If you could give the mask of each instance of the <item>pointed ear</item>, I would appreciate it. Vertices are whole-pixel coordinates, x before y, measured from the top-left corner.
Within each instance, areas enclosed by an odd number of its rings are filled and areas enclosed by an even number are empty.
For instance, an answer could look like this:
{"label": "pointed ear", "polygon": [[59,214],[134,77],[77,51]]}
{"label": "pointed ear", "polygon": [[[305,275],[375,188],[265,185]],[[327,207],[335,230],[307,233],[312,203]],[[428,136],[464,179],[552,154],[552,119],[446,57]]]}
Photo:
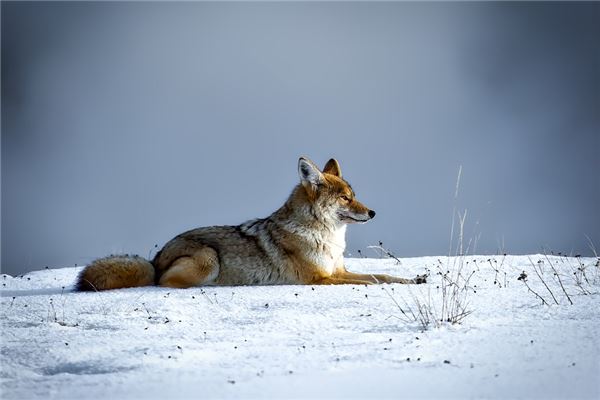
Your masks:
{"label": "pointed ear", "polygon": [[315,190],[317,186],[323,182],[323,177],[321,172],[317,166],[309,159],[304,157],[300,157],[298,164],[298,171],[302,184],[306,187],[310,187]]}
{"label": "pointed ear", "polygon": [[324,173],[326,173],[337,176],[337,177],[342,178],[342,175],[340,166],[337,160],[332,158],[326,164],[323,170]]}

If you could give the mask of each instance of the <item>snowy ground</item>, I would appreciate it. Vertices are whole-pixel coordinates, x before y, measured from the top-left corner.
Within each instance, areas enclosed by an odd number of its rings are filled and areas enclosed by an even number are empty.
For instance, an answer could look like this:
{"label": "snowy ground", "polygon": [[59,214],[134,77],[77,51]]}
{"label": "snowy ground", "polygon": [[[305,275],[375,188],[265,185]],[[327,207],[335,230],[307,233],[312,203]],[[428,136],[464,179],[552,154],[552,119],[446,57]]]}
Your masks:
{"label": "snowy ground", "polygon": [[[80,268],[68,268],[33,272],[22,277],[2,276],[1,319],[0,388],[1,399],[96,398],[304,398],[308,397],[369,398],[600,398],[600,266],[597,258],[574,258],[534,255],[529,257],[538,268],[538,277],[527,256],[472,256],[461,258],[433,257],[402,259],[347,259],[349,269],[361,272],[383,272],[408,277],[430,271],[430,283],[423,285],[228,287],[178,290],[153,287],[94,293],[75,293],[68,290]],[[458,282],[458,300],[472,312],[460,324],[438,323],[434,320],[442,314],[442,272],[448,271],[448,281]],[[418,314],[418,307],[433,314],[427,327],[412,318],[409,309]],[[525,270],[529,287],[548,302],[547,306],[517,278]]]}

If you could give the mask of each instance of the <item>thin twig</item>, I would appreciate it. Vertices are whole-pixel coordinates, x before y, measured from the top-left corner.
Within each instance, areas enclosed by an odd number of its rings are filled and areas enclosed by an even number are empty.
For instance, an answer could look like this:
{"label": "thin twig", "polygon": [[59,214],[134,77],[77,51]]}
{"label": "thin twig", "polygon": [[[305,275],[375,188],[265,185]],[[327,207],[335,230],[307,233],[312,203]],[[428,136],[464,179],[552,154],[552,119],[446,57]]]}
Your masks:
{"label": "thin twig", "polygon": [[573,305],[573,302],[571,298],[564,287],[562,281],[558,272],[554,266],[549,259],[547,255],[548,254],[544,254],[546,259],[550,265],[554,273],[557,278],[560,285],[564,293],[571,305]]}
{"label": "thin twig", "polygon": [[528,290],[528,291],[532,293],[542,301],[542,304],[549,305],[544,298],[535,291],[528,285],[527,281],[527,277],[525,273],[523,272],[519,278],[519,280],[523,281]]}
{"label": "thin twig", "polygon": [[528,258],[533,267],[534,271],[546,288],[552,297],[554,301],[557,305],[559,304],[556,298],[551,290],[548,286],[543,278],[537,270],[536,266],[535,265],[529,256],[528,257]]}

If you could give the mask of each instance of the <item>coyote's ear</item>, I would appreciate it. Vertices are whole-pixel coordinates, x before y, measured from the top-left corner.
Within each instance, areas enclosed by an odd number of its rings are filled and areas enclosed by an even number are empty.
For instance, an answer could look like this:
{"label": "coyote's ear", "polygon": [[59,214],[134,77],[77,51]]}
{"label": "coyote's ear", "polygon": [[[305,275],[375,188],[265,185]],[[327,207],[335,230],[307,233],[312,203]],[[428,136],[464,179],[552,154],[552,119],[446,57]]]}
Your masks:
{"label": "coyote's ear", "polygon": [[337,176],[337,177],[342,178],[342,175],[340,166],[337,160],[332,158],[326,164],[323,170],[324,173],[326,173]]}
{"label": "coyote's ear", "polygon": [[302,183],[307,189],[310,188],[315,190],[317,186],[323,182],[323,176],[321,172],[317,166],[309,159],[304,157],[300,157],[298,164],[298,172]]}

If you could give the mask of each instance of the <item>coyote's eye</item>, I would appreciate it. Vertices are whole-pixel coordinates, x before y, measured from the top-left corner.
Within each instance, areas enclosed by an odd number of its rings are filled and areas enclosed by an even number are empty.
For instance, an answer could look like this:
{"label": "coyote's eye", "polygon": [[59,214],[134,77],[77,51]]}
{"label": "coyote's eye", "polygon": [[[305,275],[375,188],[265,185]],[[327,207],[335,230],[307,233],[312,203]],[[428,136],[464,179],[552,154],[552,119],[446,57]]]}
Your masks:
{"label": "coyote's eye", "polygon": [[350,202],[351,200],[348,196],[344,195],[342,195],[341,198],[343,200],[346,202]]}

